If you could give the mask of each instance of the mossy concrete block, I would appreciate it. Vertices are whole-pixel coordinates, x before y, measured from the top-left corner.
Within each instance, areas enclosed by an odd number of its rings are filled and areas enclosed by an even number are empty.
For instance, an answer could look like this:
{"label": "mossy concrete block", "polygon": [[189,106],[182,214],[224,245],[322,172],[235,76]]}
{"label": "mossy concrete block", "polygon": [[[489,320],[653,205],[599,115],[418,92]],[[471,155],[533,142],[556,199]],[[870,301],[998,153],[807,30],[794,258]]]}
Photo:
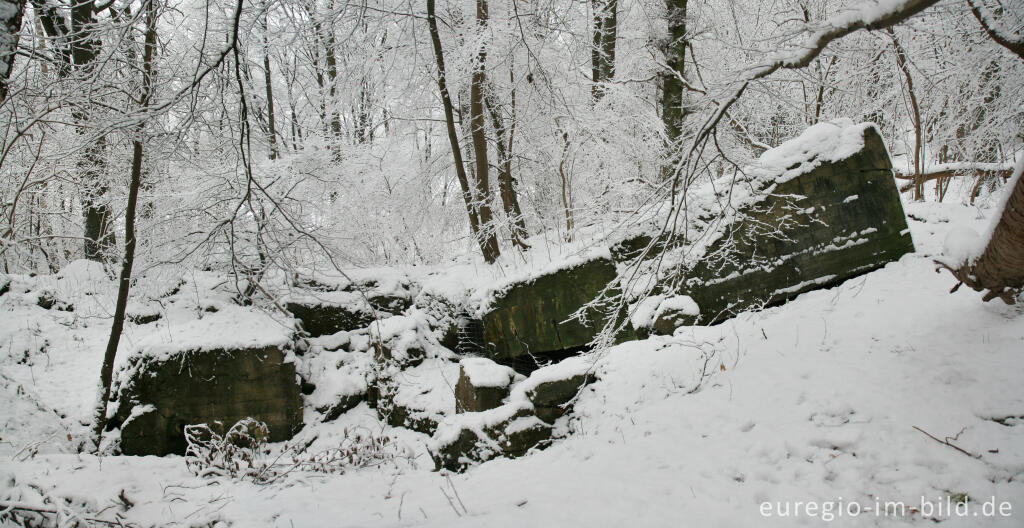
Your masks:
{"label": "mossy concrete block", "polygon": [[364,401],[367,401],[367,393],[363,393],[344,395],[339,397],[337,402],[331,405],[322,408],[318,408],[317,411],[322,413],[323,417],[322,421],[326,422],[335,420]]}
{"label": "mossy concrete block", "polygon": [[651,330],[654,334],[663,335],[671,335],[677,327],[694,324],[700,317],[700,307],[688,296],[674,296],[662,300],[655,312],[654,320],[651,325]]}
{"label": "mossy concrete block", "polygon": [[250,417],[268,424],[271,442],[289,440],[302,426],[302,399],[294,365],[285,361],[285,353],[275,345],[233,350],[185,351],[164,357],[139,356],[128,363],[132,375],[118,389],[118,408],[113,422],[121,427],[121,451],[127,455],[151,455],[184,454],[187,446],[184,435],[184,425],[204,423],[216,428],[217,421],[224,428],[228,428],[240,420]]}
{"label": "mossy concrete block", "polygon": [[460,363],[460,375],[455,387],[456,412],[478,412],[498,408],[509,394],[511,384],[517,376],[516,372],[510,368],[493,362],[485,358],[465,358]]}
{"label": "mossy concrete block", "polygon": [[342,331],[352,331],[367,327],[374,319],[373,312],[367,307],[357,307],[324,303],[295,301],[286,304],[287,310],[296,318],[302,321],[302,328],[312,337],[316,337],[333,334]]}
{"label": "mossy concrete block", "polygon": [[[444,469],[460,472],[465,471],[469,466],[499,457],[514,458],[524,456],[532,449],[545,447],[551,437],[552,430],[550,426],[536,417],[529,409],[508,405],[483,413],[470,413],[461,415],[465,420],[444,431],[444,437],[439,440],[435,434],[435,442],[429,450],[437,470]],[[491,425],[485,425],[496,417],[501,417]]]}
{"label": "mossy concrete block", "polygon": [[694,324],[699,320],[699,316],[676,310],[666,310],[655,319],[651,327],[651,332],[656,335],[672,335],[677,327],[684,326],[689,326]]}
{"label": "mossy concrete block", "polygon": [[455,438],[449,442],[441,445],[430,453],[435,465],[436,470],[446,469],[451,471],[462,472],[470,465],[491,459],[498,454],[496,449],[485,444],[476,430],[467,427],[460,430]]}
{"label": "mossy concrete block", "polygon": [[[721,237],[708,248],[705,255],[693,268],[680,271],[681,291],[694,299],[700,308],[699,323],[706,324],[720,322],[742,311],[782,303],[806,291],[831,286],[881,267],[914,250],[886,147],[874,127],[864,127],[864,148],[843,160],[823,164],[779,184],[761,200],[738,211],[738,220],[727,227]],[[670,323],[654,327],[656,333],[669,334],[675,329]]]}
{"label": "mossy concrete block", "polygon": [[[483,316],[484,353],[497,361],[506,361],[531,354],[541,354],[583,347],[590,343],[607,321],[606,315],[596,308],[587,310],[586,324],[577,319],[568,320],[574,313],[594,300],[617,276],[615,265],[609,258],[596,258],[579,265],[537,277],[528,282],[519,283],[508,288],[494,301],[492,309]],[[617,338],[621,340],[635,339],[635,333],[629,328]]]}
{"label": "mossy concrete block", "polygon": [[583,373],[564,379],[553,380],[537,383],[531,388],[526,391],[526,395],[534,407],[536,416],[545,422],[551,424],[571,410],[569,404],[576,396],[583,387],[595,381],[595,376],[590,373]]}
{"label": "mossy concrete block", "polygon": [[404,406],[400,404],[394,404],[387,415],[382,417],[386,419],[386,423],[394,427],[401,427],[422,433],[428,435],[433,435],[438,426],[438,417],[422,410],[411,407]]}

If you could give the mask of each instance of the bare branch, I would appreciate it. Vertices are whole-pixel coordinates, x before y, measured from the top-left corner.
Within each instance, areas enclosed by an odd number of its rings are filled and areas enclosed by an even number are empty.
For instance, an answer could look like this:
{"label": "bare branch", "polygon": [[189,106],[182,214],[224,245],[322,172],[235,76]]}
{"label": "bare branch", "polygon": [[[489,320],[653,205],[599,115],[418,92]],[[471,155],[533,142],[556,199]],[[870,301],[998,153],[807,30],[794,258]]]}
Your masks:
{"label": "bare branch", "polygon": [[1006,30],[996,21],[990,18],[987,12],[982,12],[975,0],[968,0],[972,13],[990,37],[996,42],[1024,60],[1024,36],[1016,35]]}

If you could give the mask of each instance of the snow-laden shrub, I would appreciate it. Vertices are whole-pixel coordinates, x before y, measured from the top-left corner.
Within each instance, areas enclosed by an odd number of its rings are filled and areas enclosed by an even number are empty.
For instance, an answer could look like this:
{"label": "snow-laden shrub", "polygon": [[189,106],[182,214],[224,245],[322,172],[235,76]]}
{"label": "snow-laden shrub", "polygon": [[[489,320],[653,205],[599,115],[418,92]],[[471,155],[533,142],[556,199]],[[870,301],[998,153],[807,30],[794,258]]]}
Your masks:
{"label": "snow-laden shrub", "polygon": [[372,467],[379,467],[393,463],[397,458],[408,456],[405,452],[397,447],[389,436],[377,434],[367,428],[351,429],[346,428],[339,446],[311,454],[306,454],[296,457],[294,467],[301,471],[341,474],[351,470]]}
{"label": "snow-laden shrub", "polygon": [[311,453],[305,451],[310,443],[299,446],[286,444],[276,456],[266,442],[269,433],[265,423],[247,417],[234,425],[223,435],[219,435],[206,424],[189,425],[184,428],[188,446],[185,459],[190,472],[201,477],[225,477],[249,480],[261,484],[271,483],[293,472],[329,474],[342,474],[353,470],[394,464],[400,458],[407,459],[411,456],[389,437],[364,428],[344,430],[341,438],[334,447]]}
{"label": "snow-laden shrub", "polygon": [[232,478],[250,477],[257,479],[268,470],[268,465],[262,458],[269,431],[266,424],[251,418],[245,418],[235,424],[222,436],[213,431],[207,424],[186,425],[184,432],[188,444],[185,458],[187,468],[199,477],[217,476],[228,476]]}

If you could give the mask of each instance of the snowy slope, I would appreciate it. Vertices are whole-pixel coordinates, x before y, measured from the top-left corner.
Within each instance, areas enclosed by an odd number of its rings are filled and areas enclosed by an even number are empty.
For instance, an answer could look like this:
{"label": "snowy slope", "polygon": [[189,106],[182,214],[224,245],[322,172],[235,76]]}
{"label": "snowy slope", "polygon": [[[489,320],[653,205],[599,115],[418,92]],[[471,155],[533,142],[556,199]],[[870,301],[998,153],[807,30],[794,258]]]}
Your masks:
{"label": "snowy slope", "polygon": [[[3,445],[0,497],[37,503],[42,495],[72,498],[72,508],[109,519],[118,513],[138,525],[331,526],[817,526],[825,524],[821,507],[811,516],[805,504],[836,503],[846,510],[828,524],[838,526],[934,526],[933,517],[944,526],[1022,526],[1024,509],[1024,315],[1019,308],[981,302],[979,294],[963,289],[950,295],[951,276],[935,273],[932,261],[951,227],[968,225],[981,232],[989,211],[952,204],[908,204],[907,210],[918,253],[832,289],[808,293],[783,306],[742,316],[717,326],[680,329],[676,336],[622,344],[605,352],[595,365],[600,380],[580,395],[574,417],[557,425],[566,436],[547,449],[517,460],[494,460],[457,475],[436,473],[424,449],[427,436],[381,425],[373,410],[362,404],[336,421],[304,430],[298,441],[312,441],[311,449],[329,448],[345,429],[361,428],[393,435],[410,460],[340,475],[294,473],[272,485],[192,477],[181,458],[92,457],[43,446],[34,458],[17,453],[21,445]],[[15,444],[59,432],[52,416],[36,409],[5,380],[1,436]],[[33,367],[40,395],[76,364],[59,361]],[[955,503],[969,496],[967,518],[919,511],[922,501]],[[7,359],[0,372],[31,389],[24,366]],[[787,501],[801,501],[799,517],[762,516],[763,507],[774,512]],[[902,501],[909,507],[899,516],[866,511],[888,501]],[[58,409],[83,405],[71,394],[43,398]],[[980,516],[990,500],[1009,509],[1010,516]],[[123,490],[134,506],[126,509],[117,498]],[[927,436],[925,432],[962,448],[968,455]]]}

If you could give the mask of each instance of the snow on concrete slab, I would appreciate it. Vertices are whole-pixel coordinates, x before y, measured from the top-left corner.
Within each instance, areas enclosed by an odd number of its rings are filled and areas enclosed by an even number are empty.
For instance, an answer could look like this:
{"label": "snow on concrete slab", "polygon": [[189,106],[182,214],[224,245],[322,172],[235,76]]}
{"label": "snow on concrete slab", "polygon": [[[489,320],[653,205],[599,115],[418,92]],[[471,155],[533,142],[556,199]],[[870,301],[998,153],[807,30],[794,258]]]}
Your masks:
{"label": "snow on concrete slab", "polygon": [[781,183],[808,172],[825,163],[831,163],[845,159],[855,154],[864,148],[864,133],[867,128],[875,126],[870,123],[856,124],[848,118],[839,118],[834,120],[821,122],[805,129],[800,135],[781,144],[763,153],[753,166],[757,174],[772,178]]}
{"label": "snow on concrete slab", "polygon": [[487,358],[470,357],[461,360],[460,365],[464,373],[468,376],[470,384],[475,387],[493,387],[500,388],[507,387],[517,377],[517,373],[509,367],[497,363]]}

